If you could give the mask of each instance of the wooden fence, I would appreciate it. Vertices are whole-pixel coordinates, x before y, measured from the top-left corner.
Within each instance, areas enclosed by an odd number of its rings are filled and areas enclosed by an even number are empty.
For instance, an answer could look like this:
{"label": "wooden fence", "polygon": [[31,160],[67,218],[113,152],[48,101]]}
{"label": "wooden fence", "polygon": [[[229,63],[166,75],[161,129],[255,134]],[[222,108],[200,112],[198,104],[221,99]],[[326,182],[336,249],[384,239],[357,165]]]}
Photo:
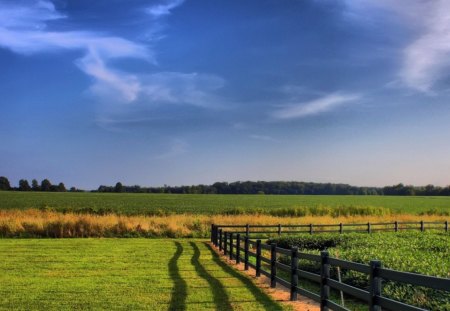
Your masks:
{"label": "wooden fence", "polygon": [[[317,255],[298,252],[297,246],[290,249],[279,248],[275,243],[269,245],[262,243],[260,239],[251,238],[250,234],[274,234],[291,233],[344,232],[344,227],[352,226],[361,227],[361,224],[351,225],[338,224],[338,225],[263,226],[237,225],[230,226],[212,225],[211,230],[211,242],[225,255],[238,264],[243,262],[245,270],[253,268],[258,278],[261,274],[270,278],[271,287],[275,287],[277,283],[289,289],[291,301],[297,300],[297,293],[320,303],[321,310],[351,311],[349,309],[332,301],[330,297],[330,288],[342,292],[368,305],[370,311],[390,310],[395,311],[425,311],[423,309],[382,296],[382,281],[392,281],[444,291],[450,293],[450,279],[434,277],[419,274],[404,272],[383,268],[380,261],[372,260],[369,265],[348,261],[330,257],[326,250]],[[337,267],[361,273],[367,275],[369,280],[368,290],[352,286],[331,278],[330,272],[332,267]],[[299,269],[299,260],[304,260],[320,265],[320,274]],[[320,285],[320,295],[299,286],[299,277]],[[443,229],[448,232],[448,221],[439,223],[432,223],[419,222],[419,230],[424,231],[427,225],[433,224],[427,229]],[[393,230],[397,231],[408,228],[418,223],[399,223],[395,222]],[[362,224],[368,227],[364,231],[369,233],[376,230],[371,226],[386,225],[392,225],[385,223],[370,224]],[[307,228],[310,230],[290,230],[284,233],[281,229],[286,227]],[[313,231],[314,228],[328,228],[332,226],[339,226],[338,230],[325,229],[321,231]],[[251,232],[251,228],[276,228],[276,231],[260,230]],[[290,264],[286,264],[278,261],[278,255],[283,255]],[[278,270],[282,270],[289,280],[282,278],[277,275]],[[270,254],[269,258],[263,256],[263,251]],[[262,263],[266,264],[271,270],[265,270]],[[363,229],[345,230],[345,232],[362,230]],[[224,231],[225,227],[236,231]],[[239,228],[245,228],[245,231],[240,231]],[[443,227],[437,227],[440,223]]]}

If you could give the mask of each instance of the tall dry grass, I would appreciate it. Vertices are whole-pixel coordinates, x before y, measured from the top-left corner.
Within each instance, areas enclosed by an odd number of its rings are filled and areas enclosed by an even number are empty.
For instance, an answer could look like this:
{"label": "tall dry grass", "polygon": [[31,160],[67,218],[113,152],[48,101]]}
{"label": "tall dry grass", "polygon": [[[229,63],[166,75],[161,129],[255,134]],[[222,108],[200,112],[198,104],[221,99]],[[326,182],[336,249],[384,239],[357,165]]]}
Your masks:
{"label": "tall dry grass", "polygon": [[29,209],[31,210],[0,210],[0,237],[47,237],[51,238],[98,237],[167,237],[171,238],[186,237],[208,237],[211,224],[250,224],[254,225],[289,224],[325,224],[352,223],[407,221],[443,221],[447,220],[445,216],[396,215],[370,216],[341,216],[335,217],[328,215],[324,216],[280,217],[265,215],[203,215],[183,214],[164,216],[128,216],[112,214],[106,215],[77,214],[73,213],[62,213]]}

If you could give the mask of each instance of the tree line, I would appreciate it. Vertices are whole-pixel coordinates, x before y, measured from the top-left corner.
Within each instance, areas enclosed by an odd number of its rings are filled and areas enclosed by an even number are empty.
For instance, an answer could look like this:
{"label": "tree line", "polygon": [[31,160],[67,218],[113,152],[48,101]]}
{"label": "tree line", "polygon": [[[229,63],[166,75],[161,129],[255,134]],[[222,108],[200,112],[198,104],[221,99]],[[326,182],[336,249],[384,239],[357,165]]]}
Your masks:
{"label": "tree line", "polygon": [[[0,176],[0,190],[24,191],[32,191],[55,192],[66,192],[67,190],[63,182],[53,185],[48,179],[44,179],[39,183],[35,178],[31,182],[31,186],[28,181],[29,180],[24,179],[20,179],[19,182],[18,187],[12,187],[8,179],[4,176]],[[76,191],[81,191],[72,186],[69,191],[75,192]]]}
{"label": "tree line", "polygon": [[95,192],[114,192],[137,193],[164,193],[187,194],[259,194],[310,195],[388,195],[411,196],[417,195],[422,196],[450,196],[450,186],[444,187],[429,185],[420,187],[416,186],[400,184],[382,187],[361,187],[344,184],[325,183],[297,182],[273,181],[274,182],[259,181],[255,182],[251,181],[239,182],[230,183],[226,182],[217,182],[211,185],[174,186],[152,187],[142,187],[138,185],[130,186],[126,186],[119,182],[114,186],[107,186],[101,185]]}
{"label": "tree line", "polygon": [[[211,185],[171,186],[165,185],[161,187],[142,187],[138,185],[130,186],[123,185],[120,181],[113,186],[108,186],[102,185],[90,192],[113,193],[163,193],[186,194],[240,194],[303,195],[370,195],[425,196],[450,196],[450,186],[442,187],[432,185],[420,186],[405,185],[401,183],[393,186],[377,187],[361,187],[344,184],[327,183],[272,181],[249,181],[239,182],[217,182]],[[9,180],[5,177],[0,177],[0,190],[33,191],[63,192],[67,191],[65,186],[62,182],[57,185],[52,185],[48,179],[43,179],[40,184],[36,179],[32,179],[31,186],[26,179],[20,179],[18,187],[11,187]],[[69,191],[74,192],[79,192],[84,191],[71,186]]]}

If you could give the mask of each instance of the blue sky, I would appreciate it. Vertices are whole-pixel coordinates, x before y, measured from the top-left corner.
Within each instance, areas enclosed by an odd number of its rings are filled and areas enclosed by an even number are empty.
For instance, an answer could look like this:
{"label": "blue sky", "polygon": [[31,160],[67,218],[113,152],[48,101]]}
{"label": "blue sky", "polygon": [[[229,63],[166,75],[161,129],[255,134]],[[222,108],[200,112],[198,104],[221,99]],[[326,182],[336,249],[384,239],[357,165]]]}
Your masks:
{"label": "blue sky", "polygon": [[88,189],[118,181],[131,185],[178,185],[243,180],[289,180],[345,183],[377,186],[397,183],[449,185],[450,171],[450,70],[450,5],[449,1],[391,0],[259,0],[249,1],[168,0],[164,1],[74,0],[0,0],[0,173],[16,184],[20,178],[49,180]]}

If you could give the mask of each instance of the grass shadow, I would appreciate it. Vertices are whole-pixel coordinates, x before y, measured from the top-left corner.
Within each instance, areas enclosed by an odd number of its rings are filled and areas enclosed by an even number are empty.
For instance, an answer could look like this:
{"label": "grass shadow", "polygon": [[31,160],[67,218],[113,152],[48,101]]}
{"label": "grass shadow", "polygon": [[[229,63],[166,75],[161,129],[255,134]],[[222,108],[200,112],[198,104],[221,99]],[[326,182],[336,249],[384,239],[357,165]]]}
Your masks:
{"label": "grass shadow", "polygon": [[263,306],[264,310],[278,311],[282,311],[284,309],[280,305],[275,302],[269,297],[260,289],[248,278],[229,266],[220,259],[218,254],[213,250],[211,246],[208,242],[204,242],[210,252],[211,252],[213,260],[218,266],[222,268],[222,270],[231,276],[237,279],[244,284],[247,289],[251,292],[257,302]]}
{"label": "grass shadow", "polygon": [[191,260],[191,263],[194,267],[198,275],[206,281],[208,282],[209,286],[212,291],[214,302],[216,306],[216,310],[232,310],[233,308],[229,300],[229,297],[222,283],[208,272],[199,261],[200,255],[200,251],[198,247],[194,242],[190,242],[191,247],[193,248],[194,252],[193,256]]}
{"label": "grass shadow", "polygon": [[174,286],[172,290],[171,299],[169,307],[169,310],[186,310],[187,286],[186,281],[181,277],[178,265],[178,261],[183,251],[182,245],[178,242],[174,242],[176,246],[176,251],[170,260],[168,264],[169,274],[171,279],[173,280]]}

